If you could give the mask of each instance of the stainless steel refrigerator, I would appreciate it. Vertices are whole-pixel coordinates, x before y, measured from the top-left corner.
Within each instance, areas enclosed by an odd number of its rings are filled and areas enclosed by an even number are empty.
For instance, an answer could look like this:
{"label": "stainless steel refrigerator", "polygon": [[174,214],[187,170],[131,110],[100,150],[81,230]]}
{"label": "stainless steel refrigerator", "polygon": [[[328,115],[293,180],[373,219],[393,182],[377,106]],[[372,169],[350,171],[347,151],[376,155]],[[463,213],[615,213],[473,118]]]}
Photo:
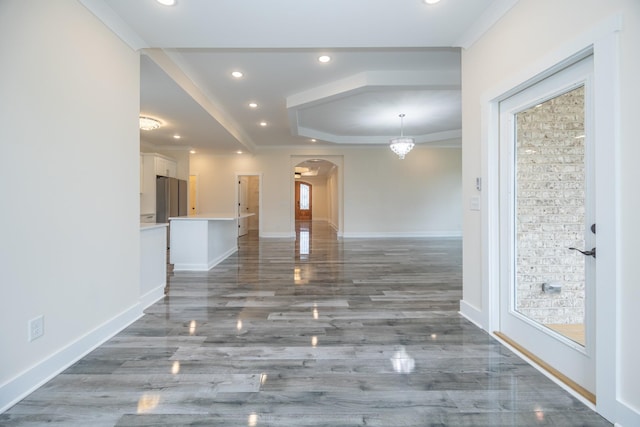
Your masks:
{"label": "stainless steel refrigerator", "polygon": [[[183,216],[187,215],[187,181],[173,178],[158,176],[156,179],[156,223],[168,223],[170,217]],[[170,242],[170,231],[168,226],[167,231],[167,245],[169,248]]]}

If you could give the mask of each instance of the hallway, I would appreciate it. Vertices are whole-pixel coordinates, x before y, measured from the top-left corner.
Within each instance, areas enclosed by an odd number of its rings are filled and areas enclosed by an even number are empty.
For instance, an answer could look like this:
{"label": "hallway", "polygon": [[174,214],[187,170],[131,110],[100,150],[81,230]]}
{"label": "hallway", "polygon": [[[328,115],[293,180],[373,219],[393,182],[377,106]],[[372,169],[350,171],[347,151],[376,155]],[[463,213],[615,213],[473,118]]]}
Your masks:
{"label": "hallway", "polygon": [[239,251],[207,273],[173,273],[168,297],[148,309],[145,316],[0,416],[2,426],[109,426],[184,425],[257,426],[600,426],[611,425],[458,314],[462,278],[461,241],[456,239],[337,239],[334,231],[324,222],[299,223],[296,241],[258,238],[252,233],[239,239]]}

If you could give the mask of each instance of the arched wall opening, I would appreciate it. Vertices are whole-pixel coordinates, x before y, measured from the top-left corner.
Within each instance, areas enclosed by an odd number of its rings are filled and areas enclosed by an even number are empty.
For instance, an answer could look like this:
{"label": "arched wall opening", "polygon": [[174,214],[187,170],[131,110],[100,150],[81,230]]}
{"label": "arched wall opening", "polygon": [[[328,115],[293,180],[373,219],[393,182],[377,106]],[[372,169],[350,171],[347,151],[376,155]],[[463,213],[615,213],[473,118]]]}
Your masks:
{"label": "arched wall opening", "polygon": [[296,202],[296,180],[312,184],[313,194],[312,216],[313,220],[325,220],[336,230],[338,237],[342,237],[343,233],[343,156],[320,155],[291,156],[290,163],[291,167],[290,196],[290,232],[295,236]]}

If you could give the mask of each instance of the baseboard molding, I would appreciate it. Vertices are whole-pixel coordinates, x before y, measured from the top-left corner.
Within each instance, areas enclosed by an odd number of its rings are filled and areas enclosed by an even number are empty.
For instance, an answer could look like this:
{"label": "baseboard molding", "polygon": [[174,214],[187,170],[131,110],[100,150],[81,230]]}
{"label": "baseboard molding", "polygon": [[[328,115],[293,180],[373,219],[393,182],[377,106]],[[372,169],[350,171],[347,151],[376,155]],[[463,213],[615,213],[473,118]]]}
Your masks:
{"label": "baseboard molding", "polygon": [[213,259],[206,264],[204,263],[193,264],[179,263],[174,264],[174,271],[208,271],[223,261],[231,255],[237,252],[238,248],[236,247],[230,249],[221,255]]}
{"label": "baseboard molding", "polygon": [[625,427],[640,426],[640,410],[635,409],[629,405],[617,399],[616,404],[616,418],[615,427]]}
{"label": "baseboard molding", "polygon": [[140,297],[140,305],[142,310],[144,310],[152,305],[164,297],[164,289],[166,285],[166,282],[148,292]]}
{"label": "baseboard molding", "polygon": [[459,231],[437,231],[435,232],[344,232],[342,237],[347,238],[461,238],[463,234]]}
{"label": "baseboard molding", "polygon": [[460,304],[460,309],[459,313],[468,320],[473,323],[481,329],[485,329],[483,326],[483,315],[481,310],[461,299]]}
{"label": "baseboard molding", "polygon": [[260,238],[264,238],[269,239],[269,238],[278,239],[295,239],[296,236],[295,233],[286,232],[280,233],[282,232],[261,232],[259,236]]}
{"label": "baseboard molding", "polygon": [[12,379],[0,386],[0,413],[4,412],[70,366],[131,324],[143,315],[140,303],[136,304],[99,326]]}

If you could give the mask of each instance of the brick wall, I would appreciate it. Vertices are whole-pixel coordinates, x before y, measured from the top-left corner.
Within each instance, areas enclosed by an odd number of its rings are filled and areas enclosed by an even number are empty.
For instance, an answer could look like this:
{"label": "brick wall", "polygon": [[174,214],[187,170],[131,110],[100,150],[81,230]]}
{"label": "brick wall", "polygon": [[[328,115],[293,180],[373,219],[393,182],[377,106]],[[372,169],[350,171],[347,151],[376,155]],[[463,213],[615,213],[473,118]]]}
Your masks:
{"label": "brick wall", "polygon": [[[584,119],[584,88],[580,87],[522,112],[517,115],[517,174],[516,195],[517,211],[516,234],[517,262],[516,270],[518,311],[541,323],[582,323],[584,316],[584,256],[566,248],[571,247],[584,248],[584,196],[585,192],[584,149]],[[562,286],[562,292],[558,294],[543,293],[541,287],[544,282],[559,282]]]}

